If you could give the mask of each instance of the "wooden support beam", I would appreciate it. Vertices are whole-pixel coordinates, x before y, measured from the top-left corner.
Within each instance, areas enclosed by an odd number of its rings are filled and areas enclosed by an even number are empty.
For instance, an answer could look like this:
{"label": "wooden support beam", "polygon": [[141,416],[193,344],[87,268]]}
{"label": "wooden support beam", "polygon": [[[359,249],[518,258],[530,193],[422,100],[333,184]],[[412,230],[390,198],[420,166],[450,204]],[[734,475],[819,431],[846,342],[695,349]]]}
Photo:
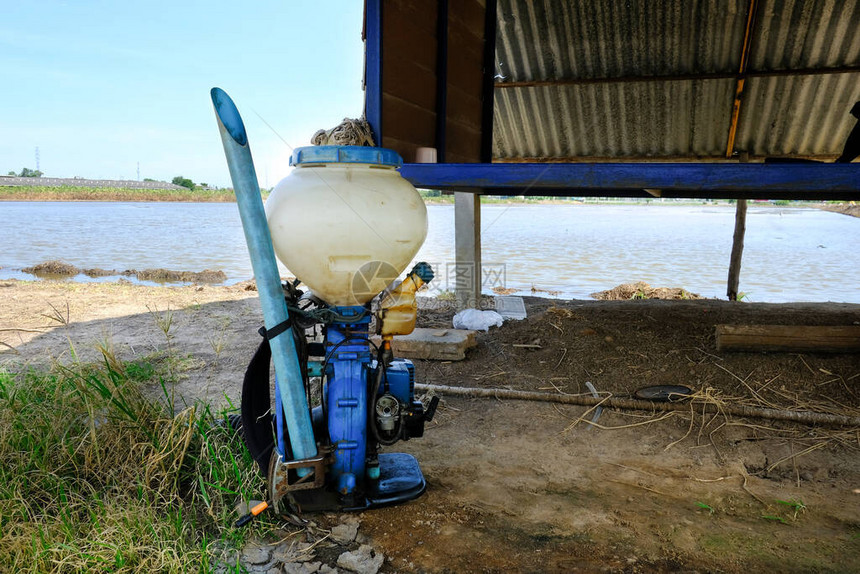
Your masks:
{"label": "wooden support beam", "polygon": [[860,326],[804,326],[782,325],[716,325],[716,346],[718,351],[742,351],[759,352],[763,351],[855,353],[860,351]]}
{"label": "wooden support beam", "polygon": [[744,243],[747,208],[747,200],[741,199],[737,201],[734,233],[728,275],[727,292],[727,296],[730,301],[737,301],[739,285],[739,280]]}
{"label": "wooden support beam", "polygon": [[731,158],[734,152],[736,135],[746,78],[746,72],[748,65],[752,44],[753,32],[757,9],[757,0],[749,0],[747,15],[747,20],[740,58],[738,75],[736,81],[736,89],[727,141],[726,157]]}
{"label": "wooden support beam", "polygon": [[[455,270],[454,281],[456,298],[459,309],[479,307],[482,283],[481,264],[481,237],[480,196],[474,193],[464,192],[455,192]],[[449,281],[453,278],[449,275]]]}
{"label": "wooden support beam", "polygon": [[[539,80],[500,82],[494,84],[495,89],[513,89],[522,88],[608,84],[641,83],[659,83],[683,81],[707,81],[731,79],[737,79],[738,74],[734,72],[718,72],[714,73],[651,75],[581,78],[565,78],[549,80]],[[860,72],[860,66],[854,65],[844,66],[812,68],[799,68],[779,70],[762,70],[748,71],[744,74],[747,79],[754,78],[789,77],[830,75],[843,74],[854,74]]]}
{"label": "wooden support beam", "polygon": [[491,163],[493,159],[493,149],[494,97],[494,88],[496,64],[495,50],[496,46],[497,10],[497,0],[488,0],[485,7],[484,49],[483,54],[482,110],[481,119],[481,163]]}
{"label": "wooden support beam", "polygon": [[438,0],[437,36],[436,97],[436,104],[435,145],[437,152],[437,161],[444,164],[446,160],[447,138],[448,104],[447,100],[448,84],[448,31],[449,9],[448,0]]}

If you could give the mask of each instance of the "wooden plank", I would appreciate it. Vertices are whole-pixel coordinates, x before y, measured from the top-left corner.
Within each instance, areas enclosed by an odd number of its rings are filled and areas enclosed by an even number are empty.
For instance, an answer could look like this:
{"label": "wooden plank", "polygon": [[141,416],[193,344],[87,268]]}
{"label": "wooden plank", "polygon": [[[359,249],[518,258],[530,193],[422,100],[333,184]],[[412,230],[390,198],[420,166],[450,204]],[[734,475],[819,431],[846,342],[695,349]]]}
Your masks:
{"label": "wooden plank", "polygon": [[451,3],[450,12],[450,16],[452,23],[456,23],[461,25],[480,38],[483,36],[484,26],[484,7],[481,3],[474,0],[459,0]]}
{"label": "wooden plank", "polygon": [[477,98],[481,97],[483,85],[483,41],[469,34],[458,34],[455,28],[450,28],[449,33],[448,72],[448,83]]}
{"label": "wooden plank", "polygon": [[786,325],[716,325],[716,345],[718,351],[771,351],[794,352],[826,352],[847,353],[860,352],[860,326],[808,326]]}
{"label": "wooden plank", "polygon": [[399,57],[388,57],[385,62],[385,68],[383,78],[383,92],[414,104],[435,114],[436,102],[436,77],[435,72],[431,72],[415,66],[409,61]]}
{"label": "wooden plank", "polygon": [[[423,108],[411,103],[388,94],[383,94],[386,127],[385,136],[389,136],[407,141],[412,140],[424,142],[433,141],[435,134],[435,112]],[[408,134],[414,134],[414,137],[410,138]]]}
{"label": "wooden plank", "polygon": [[453,86],[449,85],[448,96],[448,121],[453,121],[475,129],[481,131],[482,105],[480,98],[462,91]]}
{"label": "wooden plank", "polygon": [[[466,164],[472,163],[476,163],[472,155],[461,155],[452,152],[447,154],[451,163]],[[463,189],[471,193],[481,191],[476,189]]]}
{"label": "wooden plank", "polygon": [[471,163],[480,162],[481,158],[480,154],[481,150],[481,135],[479,127],[472,128],[455,122],[449,121],[447,124],[448,138],[447,151],[452,154],[451,159],[455,156],[467,157],[466,162]]}
{"label": "wooden plank", "polygon": [[414,26],[422,28],[432,34],[435,34],[437,11],[437,3],[434,1],[420,0],[385,0],[385,18],[390,16],[396,19],[398,25],[402,24],[404,19],[409,26]]}
{"label": "wooden plank", "polygon": [[[388,71],[389,60],[393,58],[400,58],[425,71],[435,74],[436,60],[436,38],[434,29],[430,31],[416,25],[414,20],[403,14],[386,10],[383,22],[383,29],[384,39],[382,56],[384,76]],[[396,77],[394,81],[400,81]]]}

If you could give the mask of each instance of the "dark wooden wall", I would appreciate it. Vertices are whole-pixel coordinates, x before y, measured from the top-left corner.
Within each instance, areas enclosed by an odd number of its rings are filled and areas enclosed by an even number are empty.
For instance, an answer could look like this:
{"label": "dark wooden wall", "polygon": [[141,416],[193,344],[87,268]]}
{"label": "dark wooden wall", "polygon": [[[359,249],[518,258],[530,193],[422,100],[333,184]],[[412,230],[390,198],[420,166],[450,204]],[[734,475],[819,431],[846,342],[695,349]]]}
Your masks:
{"label": "dark wooden wall", "polygon": [[[441,161],[452,163],[481,162],[485,17],[485,0],[382,0],[381,130],[382,134],[380,145],[398,151],[406,162],[414,162],[417,147],[436,147]],[[446,53],[445,66],[440,66],[440,56]],[[439,78],[446,79],[444,89],[439,86]],[[447,19],[440,22],[440,14],[444,16],[447,10]],[[440,47],[439,37],[448,43]]]}
{"label": "dark wooden wall", "polygon": [[449,163],[469,163],[481,161],[481,128],[483,68],[485,3],[474,0],[451,0],[449,4],[448,38],[447,108],[445,161]]}

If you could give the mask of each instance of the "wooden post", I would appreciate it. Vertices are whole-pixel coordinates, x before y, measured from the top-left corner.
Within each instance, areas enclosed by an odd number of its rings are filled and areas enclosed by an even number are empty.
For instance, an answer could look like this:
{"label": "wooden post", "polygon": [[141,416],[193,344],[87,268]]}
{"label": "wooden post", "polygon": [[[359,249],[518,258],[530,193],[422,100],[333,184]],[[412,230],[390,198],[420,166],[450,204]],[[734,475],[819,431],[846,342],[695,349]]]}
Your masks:
{"label": "wooden post", "polygon": [[[480,195],[475,193],[461,192],[455,192],[455,271],[454,275],[455,295],[459,309],[479,307],[482,280],[481,267],[481,233],[480,210]],[[453,278],[449,272],[449,281]]]}
{"label": "wooden post", "polygon": [[728,276],[727,294],[729,301],[737,301],[742,256],[743,252],[747,206],[747,200],[740,198],[737,202],[733,240]]}

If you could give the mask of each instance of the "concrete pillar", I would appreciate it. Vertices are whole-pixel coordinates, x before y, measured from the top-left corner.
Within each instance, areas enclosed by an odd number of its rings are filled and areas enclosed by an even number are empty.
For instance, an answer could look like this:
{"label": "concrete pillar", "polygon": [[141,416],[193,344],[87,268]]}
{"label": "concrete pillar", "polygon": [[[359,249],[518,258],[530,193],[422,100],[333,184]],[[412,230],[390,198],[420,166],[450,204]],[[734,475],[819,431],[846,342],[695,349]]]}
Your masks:
{"label": "concrete pillar", "polygon": [[479,308],[482,278],[481,267],[481,232],[480,209],[480,195],[474,193],[460,192],[455,192],[455,295],[459,309],[470,308]]}

